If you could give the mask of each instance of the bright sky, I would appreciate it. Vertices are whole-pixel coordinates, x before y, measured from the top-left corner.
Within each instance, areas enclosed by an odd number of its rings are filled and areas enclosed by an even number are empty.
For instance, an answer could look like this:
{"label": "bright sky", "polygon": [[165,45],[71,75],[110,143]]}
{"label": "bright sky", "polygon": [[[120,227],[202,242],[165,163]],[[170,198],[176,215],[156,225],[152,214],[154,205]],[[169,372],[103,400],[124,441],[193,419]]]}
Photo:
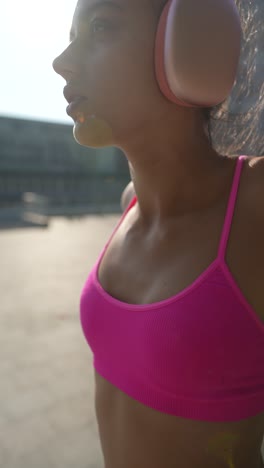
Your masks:
{"label": "bright sky", "polygon": [[14,117],[72,124],[72,118],[66,114],[67,102],[63,95],[63,89],[66,84],[65,80],[54,72],[52,65],[53,59],[67,47],[72,18],[77,0],[44,0],[40,2],[35,0],[1,0],[0,56],[1,60],[0,99],[0,115]]}

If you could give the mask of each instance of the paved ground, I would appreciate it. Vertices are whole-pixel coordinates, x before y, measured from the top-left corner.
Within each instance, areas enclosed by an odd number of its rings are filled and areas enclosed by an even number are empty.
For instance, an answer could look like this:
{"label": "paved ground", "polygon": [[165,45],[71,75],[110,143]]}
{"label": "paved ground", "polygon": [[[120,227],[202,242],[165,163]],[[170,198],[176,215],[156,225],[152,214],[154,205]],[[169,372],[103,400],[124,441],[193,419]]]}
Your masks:
{"label": "paved ground", "polygon": [[103,463],[94,409],[94,386],[92,360],[92,355],[82,333],[79,320],[79,301],[81,290],[91,268],[104,244],[107,240],[120,215],[97,215],[78,219],[52,218],[48,229],[31,228],[27,229],[0,230],[0,255],[1,261],[0,284],[1,297],[0,318],[0,468],[103,468]]}

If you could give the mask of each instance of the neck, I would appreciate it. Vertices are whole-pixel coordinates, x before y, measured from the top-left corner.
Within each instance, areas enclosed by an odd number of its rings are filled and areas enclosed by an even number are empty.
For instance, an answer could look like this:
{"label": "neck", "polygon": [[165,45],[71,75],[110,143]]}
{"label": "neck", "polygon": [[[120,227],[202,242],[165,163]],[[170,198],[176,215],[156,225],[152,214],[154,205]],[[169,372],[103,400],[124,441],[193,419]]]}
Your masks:
{"label": "neck", "polygon": [[206,162],[199,160],[199,163],[189,164],[186,158],[182,164],[167,166],[161,169],[160,165],[153,163],[150,173],[140,169],[136,166],[130,171],[138,201],[138,205],[143,223],[147,225],[162,224],[168,220],[188,214],[207,209],[220,198],[226,188],[227,174],[228,169],[233,169],[234,161],[220,156]]}
{"label": "neck", "polygon": [[141,129],[138,129],[126,139],[126,145],[120,145],[128,160],[131,177],[138,200],[138,217],[146,227],[161,225],[174,218],[206,209],[220,197],[229,182],[228,174],[232,175],[232,171],[235,162],[232,158],[221,155],[213,149],[208,139],[206,126],[199,110],[179,109],[173,108],[173,111],[160,112]]}

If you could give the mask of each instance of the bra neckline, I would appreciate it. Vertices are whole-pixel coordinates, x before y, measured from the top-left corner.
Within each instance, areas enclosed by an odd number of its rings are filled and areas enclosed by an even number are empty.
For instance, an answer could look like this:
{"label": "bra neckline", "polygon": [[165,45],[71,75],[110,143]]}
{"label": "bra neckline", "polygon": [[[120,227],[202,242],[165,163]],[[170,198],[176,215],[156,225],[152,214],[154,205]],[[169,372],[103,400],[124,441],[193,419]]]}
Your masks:
{"label": "bra neckline", "polygon": [[258,316],[253,308],[244,295],[244,294],[234,277],[229,267],[224,259],[215,258],[209,265],[191,284],[175,295],[161,301],[145,304],[133,304],[122,301],[112,296],[106,291],[103,288],[98,279],[98,271],[106,248],[105,248],[99,258],[93,270],[93,283],[101,296],[105,298],[109,303],[123,309],[137,311],[147,311],[165,307],[176,302],[189,294],[202,284],[205,279],[211,273],[218,268],[222,271],[229,284],[231,289],[232,289],[241,305],[246,309],[250,316],[261,330],[264,331],[264,323]]}
{"label": "bra neckline", "polygon": [[170,297],[166,299],[156,302],[144,304],[134,304],[125,302],[118,299],[110,295],[102,286],[99,280],[99,276],[98,276],[100,265],[102,262],[104,255],[106,249],[104,249],[97,262],[94,269],[94,282],[97,288],[102,295],[111,303],[120,307],[130,309],[148,310],[166,306],[180,299],[186,295],[190,293],[198,286],[199,286],[206,276],[222,264],[218,257],[213,260],[191,284],[187,286],[177,294]]}
{"label": "bra neckline", "polygon": [[[101,253],[93,271],[93,278],[95,286],[101,295],[109,302],[113,305],[123,308],[133,310],[149,310],[167,306],[174,302],[178,301],[198,287],[207,276],[218,267],[222,268],[232,276],[232,275],[226,262],[224,256],[219,257],[219,250],[216,257],[201,273],[194,281],[183,289],[178,293],[166,299],[156,302],[144,304],[133,304],[122,301],[110,295],[102,286],[99,280],[99,270],[106,251],[115,234],[122,223],[124,218],[121,219],[106,245]],[[234,171],[230,194],[231,194],[233,188],[234,178],[236,174],[238,164],[240,159],[244,159],[247,157],[241,154],[237,159],[237,163]],[[230,198],[229,197],[226,211],[226,215],[229,207]],[[129,211],[129,206],[126,210]],[[132,205],[131,201],[130,205]]]}

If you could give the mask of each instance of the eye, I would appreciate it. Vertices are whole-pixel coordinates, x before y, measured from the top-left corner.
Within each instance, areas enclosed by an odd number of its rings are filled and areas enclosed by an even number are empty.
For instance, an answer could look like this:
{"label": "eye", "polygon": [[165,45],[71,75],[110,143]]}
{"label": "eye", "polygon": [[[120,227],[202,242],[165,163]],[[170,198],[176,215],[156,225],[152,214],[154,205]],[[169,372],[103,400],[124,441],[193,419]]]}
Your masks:
{"label": "eye", "polygon": [[95,19],[95,20],[91,22],[92,32],[96,33],[97,32],[102,32],[102,28],[101,30],[102,27],[104,31],[107,27],[108,26],[106,21],[102,20]]}

